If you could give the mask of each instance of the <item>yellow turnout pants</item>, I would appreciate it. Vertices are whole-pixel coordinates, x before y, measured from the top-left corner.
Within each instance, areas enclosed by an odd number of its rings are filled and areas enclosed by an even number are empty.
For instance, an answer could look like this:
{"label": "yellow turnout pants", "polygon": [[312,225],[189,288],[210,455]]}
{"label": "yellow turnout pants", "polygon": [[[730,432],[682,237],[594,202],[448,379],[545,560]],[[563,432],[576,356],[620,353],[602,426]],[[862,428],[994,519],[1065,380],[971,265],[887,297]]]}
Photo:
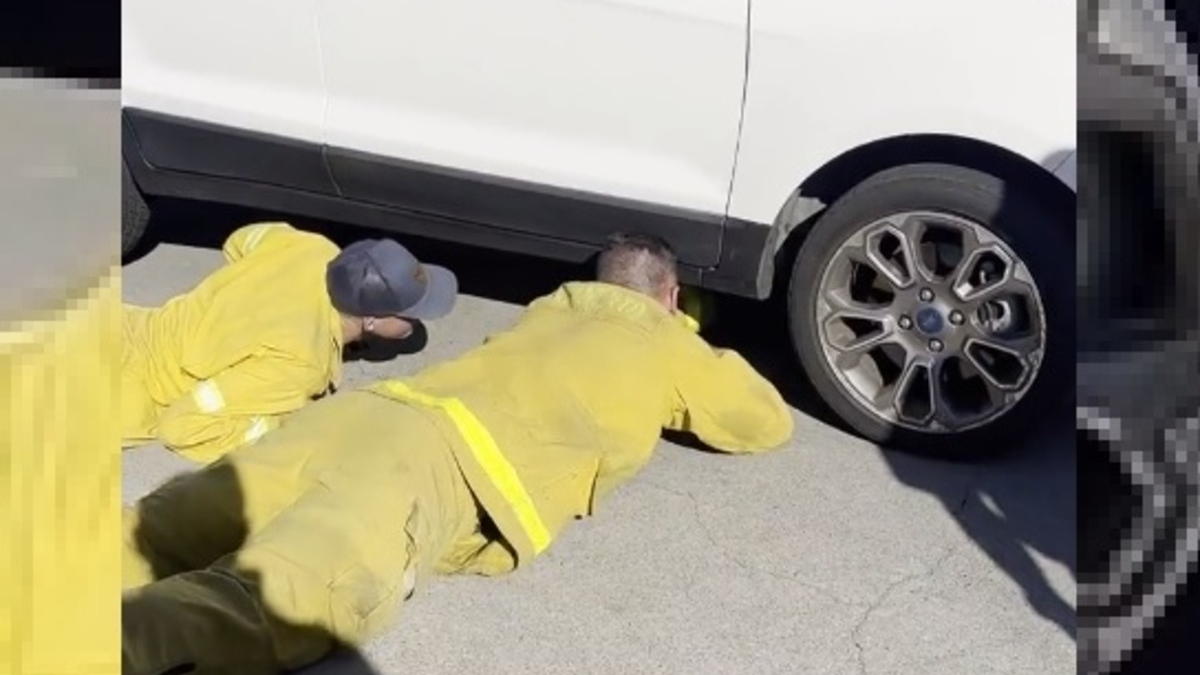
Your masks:
{"label": "yellow turnout pants", "polygon": [[142,346],[142,332],[152,309],[123,304],[121,311],[123,344],[120,389],[122,446],[127,447],[153,439],[160,408],[150,395],[145,381],[146,373],[145,357]]}
{"label": "yellow turnout pants", "polygon": [[478,509],[432,413],[361,391],[343,393],[305,407],[276,431],[206,467],[165,484],[124,513],[124,535],[122,643],[125,675],[158,675],[185,664],[195,665],[194,675],[268,675],[312,663],[339,645],[359,645],[391,619],[425,571],[450,572],[480,544]]}

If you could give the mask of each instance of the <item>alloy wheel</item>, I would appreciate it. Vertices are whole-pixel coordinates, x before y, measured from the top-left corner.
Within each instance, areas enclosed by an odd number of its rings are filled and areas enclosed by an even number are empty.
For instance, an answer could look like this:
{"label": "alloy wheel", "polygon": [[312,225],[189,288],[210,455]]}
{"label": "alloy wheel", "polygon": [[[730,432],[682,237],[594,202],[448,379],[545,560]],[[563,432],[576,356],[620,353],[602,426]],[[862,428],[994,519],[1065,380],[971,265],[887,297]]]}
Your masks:
{"label": "alloy wheel", "polygon": [[1046,316],[1041,296],[1029,269],[1006,243],[980,224],[958,216],[933,212],[904,212],[866,224],[843,242],[822,270],[815,320],[823,355],[840,386],[866,410],[885,422],[928,433],[959,432],[986,424],[1006,413],[1029,391],[1044,357]]}

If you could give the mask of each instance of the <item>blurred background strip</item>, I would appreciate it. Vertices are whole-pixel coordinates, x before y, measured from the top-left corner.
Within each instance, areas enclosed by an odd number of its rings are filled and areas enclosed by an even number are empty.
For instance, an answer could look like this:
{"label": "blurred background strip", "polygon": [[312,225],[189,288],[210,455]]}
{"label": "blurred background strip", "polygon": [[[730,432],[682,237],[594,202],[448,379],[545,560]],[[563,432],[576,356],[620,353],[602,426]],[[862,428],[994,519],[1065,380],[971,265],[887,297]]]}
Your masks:
{"label": "blurred background strip", "polygon": [[118,555],[120,468],[116,383],[120,367],[118,218],[120,31],[120,3],[96,0],[74,3],[46,2],[9,3],[0,22],[0,293],[0,673],[15,675],[114,675],[120,672]]}
{"label": "blurred background strip", "polygon": [[1080,3],[1079,113],[1080,193],[1077,268],[1079,286],[1077,396],[1080,537],[1079,656],[1081,674],[1195,672],[1200,660],[1194,636],[1200,624],[1200,591],[1196,577],[1200,530],[1200,351],[1197,335],[1200,300],[1200,225],[1196,222],[1200,207],[1200,87],[1197,67],[1198,3],[1175,0],[1108,0]]}

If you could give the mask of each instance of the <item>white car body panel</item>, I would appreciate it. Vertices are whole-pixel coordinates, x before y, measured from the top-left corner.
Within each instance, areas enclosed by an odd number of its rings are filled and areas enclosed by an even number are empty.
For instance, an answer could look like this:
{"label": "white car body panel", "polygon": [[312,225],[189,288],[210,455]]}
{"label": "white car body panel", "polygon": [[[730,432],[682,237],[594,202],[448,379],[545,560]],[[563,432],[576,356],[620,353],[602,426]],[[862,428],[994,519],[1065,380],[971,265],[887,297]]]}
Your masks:
{"label": "white car body panel", "polygon": [[[405,160],[768,223],[773,222],[792,192],[813,172],[849,150],[882,139],[911,134],[950,134],[990,143],[1029,158],[1073,186],[1075,131],[1075,4],[1062,0],[1009,0],[992,4],[944,0],[809,2],[791,0],[732,0],[404,0],[256,0],[252,3],[218,0],[181,7],[157,0],[126,0],[123,16],[123,102],[124,106]],[[750,33],[749,79],[745,82],[747,29]]]}
{"label": "white car body panel", "polygon": [[751,221],[774,222],[787,196],[817,169],[845,152],[874,141],[909,134],[948,134],[984,141],[1017,153],[1044,167],[1075,148],[1076,128],[1075,46],[1076,4],[1065,0],[1013,0],[985,3],[956,0],[849,0],[817,3],[792,0],[754,0],[751,21],[752,38],[746,112],[729,215]]}
{"label": "white car body panel", "polygon": [[183,4],[159,0],[124,0],[122,15],[122,106],[318,143],[324,140],[325,87],[322,78],[315,6],[310,2],[289,0],[215,0]]}
{"label": "white car body panel", "polygon": [[327,138],[330,145],[435,165],[715,213],[725,212],[736,146],[745,68],[747,0],[513,0],[501,3],[484,0],[317,0],[329,97]]}

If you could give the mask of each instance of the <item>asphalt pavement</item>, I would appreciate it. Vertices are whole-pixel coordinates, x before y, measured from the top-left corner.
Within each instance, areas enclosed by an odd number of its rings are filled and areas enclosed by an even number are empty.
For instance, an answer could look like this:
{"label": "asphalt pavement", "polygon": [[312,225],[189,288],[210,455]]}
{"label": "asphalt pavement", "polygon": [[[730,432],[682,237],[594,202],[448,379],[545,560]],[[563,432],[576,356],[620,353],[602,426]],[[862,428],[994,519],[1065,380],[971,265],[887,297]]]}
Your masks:
{"label": "asphalt pavement", "polygon": [[[575,524],[531,567],[501,578],[452,577],[432,580],[406,604],[393,627],[356,654],[342,654],[305,671],[305,675],[398,675],[576,673],[595,675],[986,675],[1075,673],[1075,440],[1068,415],[998,462],[967,464],[928,461],[881,449],[838,428],[793,368],[775,308],[732,302],[721,306],[715,341],[741,349],[777,382],[796,408],[796,436],[787,447],[761,456],[732,457],[703,452],[664,440],[646,470],[599,507],[596,517]],[[347,365],[345,387],[406,374],[461,353],[515,320],[524,302],[587,270],[461,247],[400,239],[426,258],[460,271],[464,295],[452,316],[428,326],[426,344],[403,345],[398,355],[374,355]],[[157,240],[124,267],[123,286],[127,302],[156,304],[189,287],[222,262],[218,247],[223,236],[253,215],[179,204],[153,224]],[[153,444],[124,454],[124,499],[130,502],[191,465]],[[345,239],[364,233],[303,223]]]}

